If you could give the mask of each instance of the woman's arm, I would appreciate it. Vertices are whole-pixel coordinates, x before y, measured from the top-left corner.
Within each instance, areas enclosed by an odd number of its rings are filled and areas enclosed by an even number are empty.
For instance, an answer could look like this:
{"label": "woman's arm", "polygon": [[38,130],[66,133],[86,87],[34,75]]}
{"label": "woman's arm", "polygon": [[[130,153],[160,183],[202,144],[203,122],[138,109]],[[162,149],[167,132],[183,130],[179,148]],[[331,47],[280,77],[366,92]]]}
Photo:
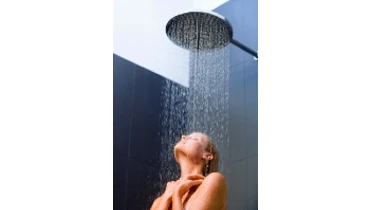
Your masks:
{"label": "woman's arm", "polygon": [[172,201],[172,198],[173,192],[178,183],[176,180],[176,182],[172,181],[173,182],[168,182],[166,186],[166,189],[162,196],[161,196],[154,201],[152,207],[149,209],[152,210],[168,210],[169,207]]}
{"label": "woman's arm", "polygon": [[172,197],[167,195],[164,195],[160,197],[155,200],[151,208],[149,209],[152,210],[168,210],[169,207],[171,203],[172,199]]}
{"label": "woman's arm", "polygon": [[183,204],[182,203],[182,198],[183,196],[191,187],[202,184],[203,180],[204,180],[204,176],[203,176],[195,174],[194,175],[190,175],[188,176],[184,179],[180,181],[175,189],[175,190],[172,197],[172,210],[183,210],[184,208]]}
{"label": "woman's arm", "polygon": [[[202,210],[226,210],[226,183],[225,179],[223,175],[219,173],[210,173],[204,180],[197,190],[197,193],[193,195],[196,196],[192,202],[193,203],[189,203],[189,209]],[[196,179],[196,181],[189,182],[182,185],[179,184],[177,189],[172,197],[172,210],[183,210],[184,208],[181,199],[183,194],[183,190],[188,190],[189,185],[193,186],[200,183]],[[182,190],[180,189],[182,186]]]}
{"label": "woman's arm", "polygon": [[225,210],[226,208],[226,200],[227,196],[226,189],[226,181],[223,175],[217,172],[208,175],[205,179],[202,184],[198,189],[197,196],[192,203],[190,203],[189,209],[204,210]]}
{"label": "woman's arm", "polygon": [[182,195],[178,194],[180,193],[175,193],[172,198],[172,210],[184,210],[184,209],[181,198],[182,198]]}

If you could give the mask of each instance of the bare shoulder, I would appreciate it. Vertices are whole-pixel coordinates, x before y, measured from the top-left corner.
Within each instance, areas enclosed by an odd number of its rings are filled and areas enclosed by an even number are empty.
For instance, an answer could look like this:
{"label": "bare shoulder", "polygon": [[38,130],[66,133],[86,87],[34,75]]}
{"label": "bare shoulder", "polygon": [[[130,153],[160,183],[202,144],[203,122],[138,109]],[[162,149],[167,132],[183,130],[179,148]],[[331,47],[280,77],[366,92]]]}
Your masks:
{"label": "bare shoulder", "polygon": [[205,178],[203,183],[207,183],[221,185],[226,185],[226,180],[224,176],[220,173],[218,172],[215,172],[211,173],[207,176]]}
{"label": "bare shoulder", "polygon": [[206,178],[215,179],[224,180],[225,178],[221,173],[217,172],[213,172],[211,173],[207,176],[206,177]]}
{"label": "bare shoulder", "polygon": [[205,191],[210,191],[214,193],[219,193],[224,194],[222,193],[226,191],[226,180],[224,176],[221,173],[215,172],[212,173],[206,176],[201,186]]}
{"label": "bare shoulder", "polygon": [[199,187],[197,191],[193,202],[190,206],[195,209],[200,210],[218,209],[222,210],[226,209],[226,199],[227,195],[226,188],[226,182],[225,178],[222,174],[217,172],[214,172],[206,176],[203,182]]}

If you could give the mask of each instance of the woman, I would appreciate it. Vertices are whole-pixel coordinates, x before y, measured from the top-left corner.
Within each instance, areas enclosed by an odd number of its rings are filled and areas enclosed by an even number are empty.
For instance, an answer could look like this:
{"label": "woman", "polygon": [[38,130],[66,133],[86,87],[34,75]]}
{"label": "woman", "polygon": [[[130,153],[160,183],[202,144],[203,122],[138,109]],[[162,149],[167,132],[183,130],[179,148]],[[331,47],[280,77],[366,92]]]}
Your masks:
{"label": "woman", "polygon": [[208,137],[204,134],[196,132],[186,136],[182,136],[181,140],[174,146],[174,156],[181,169],[181,177],[176,181],[168,182],[165,191],[162,196],[156,199],[152,205],[151,210],[226,210],[226,182],[224,176],[217,172],[218,162],[218,152]]}

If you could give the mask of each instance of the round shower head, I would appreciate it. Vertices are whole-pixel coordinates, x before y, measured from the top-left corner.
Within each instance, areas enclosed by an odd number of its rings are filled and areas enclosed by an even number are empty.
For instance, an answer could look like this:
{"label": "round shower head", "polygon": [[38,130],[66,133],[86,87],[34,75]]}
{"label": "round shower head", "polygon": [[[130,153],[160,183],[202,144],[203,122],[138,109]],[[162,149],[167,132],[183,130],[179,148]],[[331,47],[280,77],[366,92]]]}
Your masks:
{"label": "round shower head", "polygon": [[232,27],[225,18],[213,12],[193,11],[180,14],[170,19],[166,26],[166,33],[170,40],[180,47],[193,51],[208,51],[220,49],[226,46],[232,39]]}

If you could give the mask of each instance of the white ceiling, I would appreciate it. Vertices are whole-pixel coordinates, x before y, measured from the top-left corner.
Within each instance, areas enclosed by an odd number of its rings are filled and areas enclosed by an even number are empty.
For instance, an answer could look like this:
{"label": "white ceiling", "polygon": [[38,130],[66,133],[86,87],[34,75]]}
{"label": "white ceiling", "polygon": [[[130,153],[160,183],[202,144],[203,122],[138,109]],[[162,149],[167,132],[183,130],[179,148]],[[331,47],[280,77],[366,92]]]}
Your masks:
{"label": "white ceiling", "polygon": [[229,0],[163,0],[159,1],[153,0],[114,0],[114,46],[113,53],[147,69],[183,85],[188,87],[188,52],[174,45],[167,37],[165,31],[165,27],[168,21],[177,14],[187,11],[196,10],[202,10],[211,11]]}

